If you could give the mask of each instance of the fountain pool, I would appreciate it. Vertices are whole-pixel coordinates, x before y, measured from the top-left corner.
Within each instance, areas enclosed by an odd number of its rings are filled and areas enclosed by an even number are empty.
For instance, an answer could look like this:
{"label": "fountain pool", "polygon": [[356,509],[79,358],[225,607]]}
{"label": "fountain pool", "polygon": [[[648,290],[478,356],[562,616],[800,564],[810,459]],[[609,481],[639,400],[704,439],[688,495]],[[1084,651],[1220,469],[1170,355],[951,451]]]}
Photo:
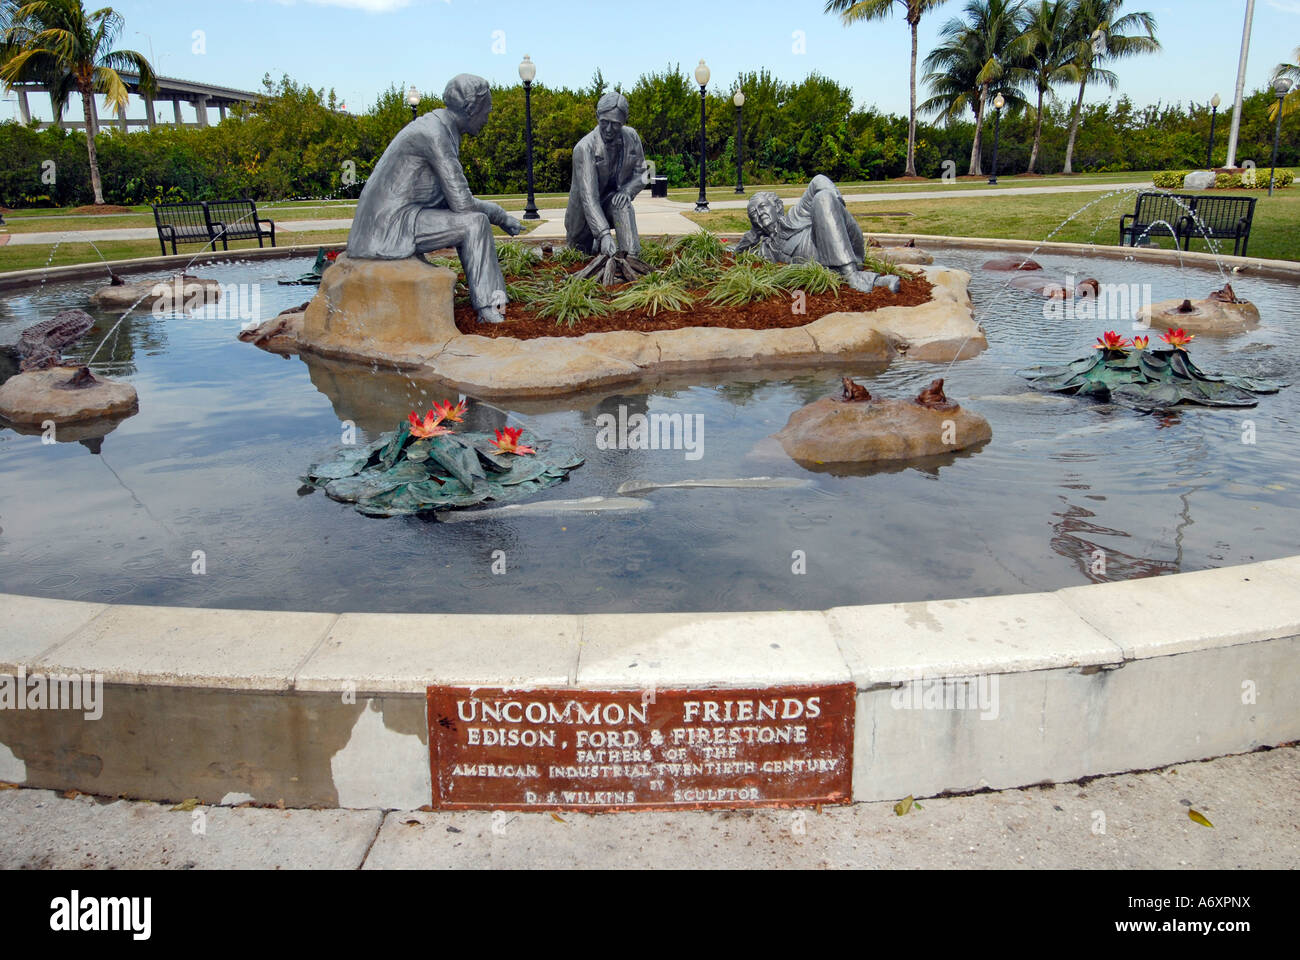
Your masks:
{"label": "fountain pool", "polygon": [[[813,484],[779,489],[667,489],[641,494],[653,507],[639,512],[501,517],[451,524],[427,518],[369,519],[316,493],[301,493],[299,476],[338,450],[348,421],[361,443],[455,392],[384,369],[267,354],[234,339],[241,325],[301,302],[304,291],[274,282],[309,270],[312,259],[213,263],[200,272],[225,284],[256,284],[261,314],[248,318],[221,304],[187,315],[131,314],[98,350],[93,369],[136,386],[141,408],[100,442],[43,444],[40,437],[0,429],[0,584],[5,592],[66,599],[183,606],[304,610],[516,613],[775,610],[1023,593],[1219,567],[1300,553],[1300,392],[1287,389],[1250,410],[1183,409],[1158,417],[1086,400],[1034,394],[1015,371],[1031,364],[1065,362],[1087,353],[1098,333],[1132,325],[1046,314],[1040,296],[1007,287],[1007,275],[978,270],[995,251],[942,250],[938,263],[971,271],[976,314],[988,333],[989,351],[952,367],[900,359],[885,370],[847,366],[688,375],[578,397],[481,405],[470,415],[486,425],[515,422],[582,452],[587,462],[545,498],[613,497],[626,482],[767,476],[809,479]],[[906,397],[944,375],[949,395],[989,419],[994,439],[981,449],[933,461],[847,475],[809,470],[767,454],[765,442],[797,408],[839,389],[848,373],[878,395]],[[1243,276],[1233,286],[1262,309],[1262,327],[1230,339],[1198,339],[1192,349],[1198,365],[1294,382],[1300,370],[1300,311],[1293,282]],[[1202,296],[1223,283],[1218,269],[1035,255],[1049,275],[1075,274],[1149,290],[1152,300]],[[86,308],[87,296],[103,281],[50,282],[0,294],[0,342],[14,342],[21,329],[64,308],[87,309],[99,322],[70,357],[87,359],[120,315]],[[698,451],[601,449],[597,418],[631,412],[681,414],[702,426]]]}

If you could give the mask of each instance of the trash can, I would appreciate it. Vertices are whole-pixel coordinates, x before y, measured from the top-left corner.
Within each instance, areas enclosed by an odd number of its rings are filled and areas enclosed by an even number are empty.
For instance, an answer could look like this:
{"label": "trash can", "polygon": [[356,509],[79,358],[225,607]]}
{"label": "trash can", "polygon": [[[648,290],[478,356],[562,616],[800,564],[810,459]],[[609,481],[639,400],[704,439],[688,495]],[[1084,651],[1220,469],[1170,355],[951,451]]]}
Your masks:
{"label": "trash can", "polygon": [[651,196],[655,198],[666,198],[668,191],[668,180],[666,177],[658,176],[653,179],[651,187]]}

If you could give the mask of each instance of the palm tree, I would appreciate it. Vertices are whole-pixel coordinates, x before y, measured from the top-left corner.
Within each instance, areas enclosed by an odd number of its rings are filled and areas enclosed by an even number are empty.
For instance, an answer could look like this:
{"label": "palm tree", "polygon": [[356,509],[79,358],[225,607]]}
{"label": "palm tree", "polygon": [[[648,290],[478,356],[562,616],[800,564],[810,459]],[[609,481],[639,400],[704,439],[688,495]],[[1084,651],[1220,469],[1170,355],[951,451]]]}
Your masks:
{"label": "palm tree", "polygon": [[[1293,51],[1293,58],[1295,62],[1278,64],[1270,79],[1270,86],[1279,79],[1286,78],[1292,81],[1292,88],[1285,98],[1282,105],[1283,117],[1289,117],[1300,108],[1300,46]],[[1270,105],[1268,117],[1270,121],[1275,122],[1277,117],[1277,105],[1276,101]]]}
{"label": "palm tree", "polygon": [[1026,8],[1022,13],[1020,34],[1009,48],[1008,54],[1027,75],[1030,82],[1037,92],[1037,109],[1034,139],[1027,173],[1034,173],[1040,154],[1044,101],[1057,83],[1076,81],[1080,74],[1072,59],[1074,51],[1066,31],[1071,11],[1071,0],[1041,0],[1037,6]]}
{"label": "palm tree", "polygon": [[910,100],[909,129],[905,176],[916,178],[917,77],[918,43],[918,26],[924,15],[942,5],[947,0],[827,0],[824,12],[841,14],[842,21],[845,25],[884,18],[892,12],[895,2],[903,7],[911,36]]}
{"label": "palm tree", "polygon": [[137,51],[112,49],[123,28],[123,17],[108,6],[87,14],[81,0],[36,0],[12,5],[4,36],[0,78],[8,90],[20,82],[38,82],[49,85],[57,110],[61,111],[74,90],[82,96],[88,154],[95,205],[104,204],[95,143],[94,95],[99,92],[120,116],[125,112],[129,94],[119,70],[136,72],[141,89],[152,93],[156,88],[155,74],[147,59]]}
{"label": "palm tree", "polygon": [[1017,18],[1025,0],[967,0],[964,18],[952,18],[940,31],[940,44],[925,58],[924,65],[928,72],[924,79],[933,95],[918,107],[924,113],[939,114],[951,121],[970,108],[975,116],[975,131],[970,160],[969,175],[982,175],[982,133],[990,96],[995,86],[1014,109],[1025,105],[1017,89],[1019,78],[1006,60],[1007,49],[1018,33]]}
{"label": "palm tree", "polygon": [[1086,88],[1089,83],[1102,83],[1112,89],[1118,84],[1116,74],[1100,65],[1106,62],[1159,51],[1161,46],[1155,35],[1156,21],[1150,13],[1140,12],[1121,14],[1122,0],[1073,0],[1067,29],[1074,49],[1073,63],[1079,72],[1079,91],[1072,115],[1063,173],[1071,175],[1073,158]]}

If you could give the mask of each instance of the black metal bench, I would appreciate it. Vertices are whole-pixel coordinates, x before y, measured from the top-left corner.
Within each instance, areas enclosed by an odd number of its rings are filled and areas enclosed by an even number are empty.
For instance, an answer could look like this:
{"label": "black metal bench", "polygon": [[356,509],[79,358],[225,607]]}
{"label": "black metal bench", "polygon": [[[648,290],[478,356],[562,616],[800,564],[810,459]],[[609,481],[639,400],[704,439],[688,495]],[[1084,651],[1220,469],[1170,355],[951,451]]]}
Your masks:
{"label": "black metal bench", "polygon": [[1143,193],[1138,196],[1134,213],[1122,216],[1120,226],[1120,244],[1137,246],[1138,240],[1153,236],[1169,236],[1185,250],[1190,250],[1191,240],[1234,240],[1233,255],[1246,256],[1256,199],[1247,197],[1158,193]]}
{"label": "black metal bench", "polygon": [[[257,239],[260,248],[264,246],[263,239],[269,237],[271,246],[276,247],[274,221],[258,218],[255,202],[249,198],[244,200],[208,202],[205,206],[213,240],[221,239],[224,249],[228,250],[228,240]],[[264,224],[269,230],[263,229]]]}
{"label": "black metal bench", "polygon": [[154,205],[153,210],[162,255],[166,255],[166,244],[171,242],[173,255],[177,253],[177,243],[201,242],[207,244],[211,242],[212,236],[207,217],[206,205],[201,202],[184,202],[180,203]]}
{"label": "black metal bench", "polygon": [[1192,197],[1192,214],[1185,216],[1183,226],[1184,250],[1189,250],[1191,239],[1224,240],[1230,239],[1234,241],[1234,255],[1246,256],[1257,198],[1248,197],[1216,196]]}

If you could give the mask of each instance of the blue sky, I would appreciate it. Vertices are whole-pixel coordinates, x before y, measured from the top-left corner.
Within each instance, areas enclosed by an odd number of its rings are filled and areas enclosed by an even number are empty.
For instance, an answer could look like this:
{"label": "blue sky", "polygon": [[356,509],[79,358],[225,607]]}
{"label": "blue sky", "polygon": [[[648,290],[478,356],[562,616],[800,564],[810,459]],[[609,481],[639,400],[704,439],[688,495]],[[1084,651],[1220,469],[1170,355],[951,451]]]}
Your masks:
{"label": "blue sky", "polygon": [[[528,53],[538,65],[538,82],[575,86],[585,84],[598,66],[609,81],[631,84],[640,73],[679,63],[689,72],[702,56],[709,62],[716,83],[729,87],[737,72],[764,66],[783,79],[797,80],[815,69],[851,86],[859,103],[903,114],[907,111],[908,38],[902,18],[844,28],[836,17],[824,14],[822,0],[709,0],[600,3],[585,0],[107,0],[127,18],[121,43],[151,56],[165,75],[256,90],[266,71],[336,91],[352,111],[364,110],[390,83],[438,90],[457,72],[473,72],[500,82],[517,82],[517,62]],[[1121,89],[1138,102],[1206,101],[1217,91],[1231,104],[1246,0],[1178,0],[1172,3],[1130,0],[1125,9],[1147,10],[1157,16],[1164,53],[1119,65]],[[1289,59],[1300,42],[1300,0],[1258,0],[1247,87],[1264,86],[1275,63]],[[921,55],[931,47],[939,26],[962,9],[963,0],[950,0],[922,25]],[[0,104],[0,120],[17,115],[13,100]],[[37,114],[48,116],[48,106],[33,99]],[[136,103],[131,115],[144,115]]]}

